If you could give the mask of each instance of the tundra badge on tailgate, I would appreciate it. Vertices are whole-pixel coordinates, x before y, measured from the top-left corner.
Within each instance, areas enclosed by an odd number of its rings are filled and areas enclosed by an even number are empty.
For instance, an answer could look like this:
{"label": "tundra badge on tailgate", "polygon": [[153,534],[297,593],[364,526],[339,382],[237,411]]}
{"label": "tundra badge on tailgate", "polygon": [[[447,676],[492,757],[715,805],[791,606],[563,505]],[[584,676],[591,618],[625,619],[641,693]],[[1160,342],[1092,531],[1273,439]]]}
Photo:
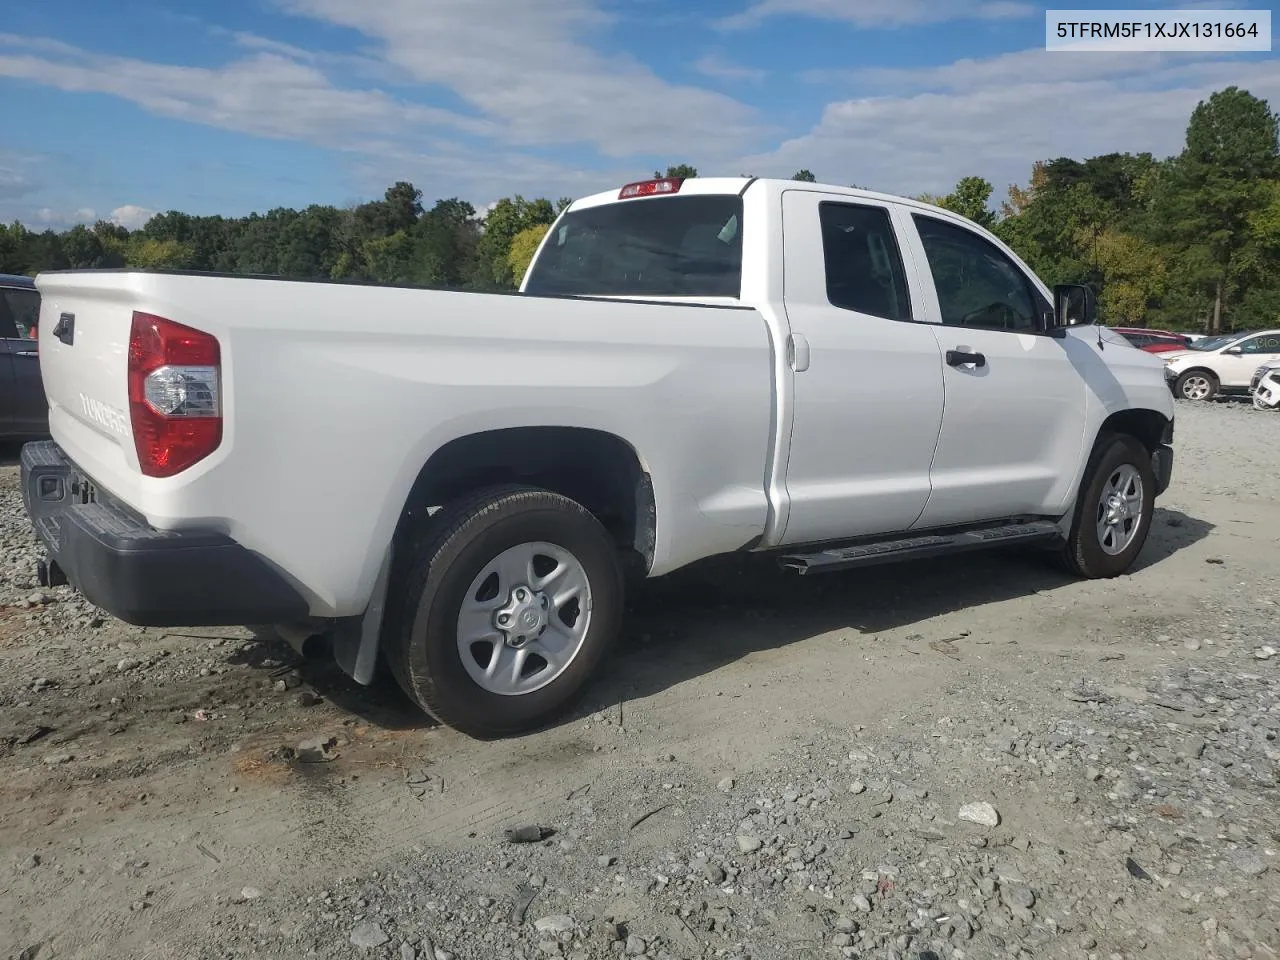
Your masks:
{"label": "tundra badge on tailgate", "polygon": [[123,411],[88,396],[81,392],[79,397],[84,414],[99,425],[115,433],[122,435],[127,435],[129,427],[128,420]]}

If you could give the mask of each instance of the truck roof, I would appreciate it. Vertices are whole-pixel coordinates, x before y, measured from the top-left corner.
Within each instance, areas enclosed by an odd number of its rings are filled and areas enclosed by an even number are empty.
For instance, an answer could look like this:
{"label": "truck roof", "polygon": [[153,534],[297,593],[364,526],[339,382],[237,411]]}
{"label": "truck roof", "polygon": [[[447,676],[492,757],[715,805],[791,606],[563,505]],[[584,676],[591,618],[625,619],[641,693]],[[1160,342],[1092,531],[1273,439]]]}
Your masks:
{"label": "truck roof", "polygon": [[[781,178],[749,177],[693,177],[682,180],[676,195],[697,195],[743,193],[749,187],[754,190],[763,189],[779,192],[785,189],[808,189],[843,196],[899,203],[930,211],[954,215],[940,207],[908,197],[825,183],[817,183]],[[619,184],[617,188],[576,199],[569,209],[576,210],[620,201],[620,192],[624,184]],[[658,177],[636,183],[646,183],[669,178]],[[628,199],[648,199],[651,195]]]}

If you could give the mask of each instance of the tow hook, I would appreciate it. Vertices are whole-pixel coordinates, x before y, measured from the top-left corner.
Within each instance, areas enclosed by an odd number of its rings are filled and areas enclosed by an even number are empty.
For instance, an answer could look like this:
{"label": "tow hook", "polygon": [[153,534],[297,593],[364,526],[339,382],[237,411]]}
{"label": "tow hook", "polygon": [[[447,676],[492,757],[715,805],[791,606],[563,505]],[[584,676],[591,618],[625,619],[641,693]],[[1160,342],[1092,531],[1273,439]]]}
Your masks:
{"label": "tow hook", "polygon": [[43,559],[37,562],[37,580],[40,586],[48,588],[65,585],[69,582],[64,572],[57,562],[51,559]]}

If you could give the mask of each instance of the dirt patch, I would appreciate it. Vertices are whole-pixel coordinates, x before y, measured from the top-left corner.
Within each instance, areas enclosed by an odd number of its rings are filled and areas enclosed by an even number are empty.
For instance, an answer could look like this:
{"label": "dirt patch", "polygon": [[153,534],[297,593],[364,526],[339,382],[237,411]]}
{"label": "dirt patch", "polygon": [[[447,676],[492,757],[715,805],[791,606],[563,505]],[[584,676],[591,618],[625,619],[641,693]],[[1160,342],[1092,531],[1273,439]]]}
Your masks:
{"label": "dirt patch", "polygon": [[[386,681],[361,689],[324,660],[304,660],[265,630],[147,631],[116,623],[66,589],[42,590],[34,583],[35,548],[9,466],[0,472],[0,956],[39,945],[38,957],[584,957],[927,958],[1160,956],[1163,960],[1274,956],[1280,941],[1279,660],[1276,418],[1237,403],[1179,407],[1175,476],[1137,569],[1115,581],[1077,583],[1024,554],[1000,554],[798,579],[747,557],[704,564],[648,585],[634,598],[620,653],[576,716],[546,732],[485,744],[433,726]],[[962,819],[960,808],[985,802],[998,813],[994,827]],[[507,843],[505,829],[544,827],[537,843]]]}

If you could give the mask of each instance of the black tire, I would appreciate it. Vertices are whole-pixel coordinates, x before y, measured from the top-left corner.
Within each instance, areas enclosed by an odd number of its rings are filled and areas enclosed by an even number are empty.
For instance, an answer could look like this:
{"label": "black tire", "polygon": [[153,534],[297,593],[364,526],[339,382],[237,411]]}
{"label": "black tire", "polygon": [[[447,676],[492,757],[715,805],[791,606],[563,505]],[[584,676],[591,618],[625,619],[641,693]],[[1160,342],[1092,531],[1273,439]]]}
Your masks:
{"label": "black tire", "polygon": [[[1075,511],[1071,530],[1061,556],[1062,563],[1069,572],[1090,579],[1115,577],[1128,570],[1142,549],[1149,534],[1154,507],[1155,479],[1149,451],[1136,438],[1121,434],[1112,434],[1099,439],[1083,480]],[[1142,486],[1142,504],[1137,521],[1138,527],[1128,545],[1120,552],[1113,554],[1107,552],[1100,541],[1097,528],[1104,487],[1117,472],[1126,465],[1134,467]]]}
{"label": "black tire", "polygon": [[[1175,394],[1178,398],[1198,402],[1202,402],[1210,400],[1217,396],[1220,390],[1220,381],[1211,371],[1200,369],[1187,370],[1179,376],[1175,383]],[[1186,392],[1187,386],[1194,379],[1202,379],[1208,384],[1208,391],[1204,396],[1198,397],[1188,396]]]}
{"label": "black tire", "polygon": [[[473,737],[485,739],[531,731],[553,721],[574,703],[610,650],[620,629],[624,600],[623,579],[616,544],[595,517],[575,501],[536,487],[505,486],[486,489],[445,507],[430,520],[393,584],[382,648],[390,670],[406,693],[438,721]],[[584,643],[561,674],[534,692],[506,695],[488,691],[468,674],[458,647],[458,617],[466,592],[484,567],[506,549],[531,542],[547,542],[571,553],[585,571],[592,601]]]}

